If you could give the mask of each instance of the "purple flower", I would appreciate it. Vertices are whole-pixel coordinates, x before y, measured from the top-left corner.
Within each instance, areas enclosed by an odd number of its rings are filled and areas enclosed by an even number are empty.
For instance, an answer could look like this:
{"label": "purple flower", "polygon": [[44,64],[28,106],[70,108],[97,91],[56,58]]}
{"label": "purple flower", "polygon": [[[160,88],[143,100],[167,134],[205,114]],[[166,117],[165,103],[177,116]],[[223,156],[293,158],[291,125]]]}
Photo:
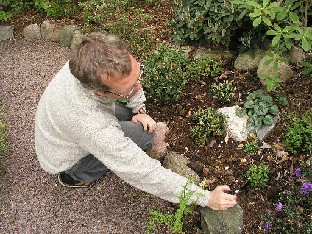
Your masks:
{"label": "purple flower", "polygon": [[280,202],[279,201],[276,207],[277,211],[280,211],[278,212],[282,211],[283,207],[283,204]]}
{"label": "purple flower", "polygon": [[301,169],[300,167],[299,167],[295,169],[295,175],[298,177],[302,176],[301,175],[302,170]]}
{"label": "purple flower", "polygon": [[312,188],[312,183],[310,182],[304,182],[302,187],[300,191],[301,194],[305,195],[309,193],[310,190],[311,192]]}
{"label": "purple flower", "polygon": [[271,222],[267,222],[264,227],[265,230],[268,230],[272,228],[272,223]]}

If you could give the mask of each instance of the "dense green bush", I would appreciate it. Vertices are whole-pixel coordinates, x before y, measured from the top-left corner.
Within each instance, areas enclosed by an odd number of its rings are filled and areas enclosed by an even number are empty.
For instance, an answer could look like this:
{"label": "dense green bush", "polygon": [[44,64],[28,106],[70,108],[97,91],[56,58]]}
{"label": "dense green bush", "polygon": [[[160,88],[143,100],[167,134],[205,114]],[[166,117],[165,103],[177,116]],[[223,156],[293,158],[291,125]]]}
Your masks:
{"label": "dense green bush", "polygon": [[209,107],[209,108],[201,110],[198,111],[193,114],[193,119],[195,124],[191,129],[191,134],[197,144],[202,145],[206,143],[209,139],[210,137],[219,136],[225,136],[226,132],[225,127],[226,120],[226,116],[223,114],[218,112],[214,109]]}
{"label": "dense green bush", "polygon": [[190,41],[195,41],[199,42],[201,41],[228,46],[231,40],[231,37],[233,33],[242,23],[241,13],[236,10],[234,5],[231,1],[217,0],[174,0],[176,6],[174,10],[175,17],[172,19],[171,24],[174,34],[173,36],[176,43],[181,44]]}
{"label": "dense green bush", "polygon": [[[148,14],[144,13],[141,1],[135,0],[118,1],[112,0],[105,1],[97,0],[89,0],[84,2],[80,2],[79,5],[83,10],[83,20],[92,27],[98,28],[107,32],[118,36],[127,42],[129,45],[133,54],[141,58],[141,59],[145,58],[150,50],[156,46],[156,39],[150,29],[145,26],[151,21],[151,19]],[[151,1],[144,0],[146,3]]]}
{"label": "dense green bush", "polygon": [[17,0],[0,0],[0,21],[10,21],[14,15],[18,14],[27,10],[31,7],[29,6],[33,6],[33,0],[15,1]]}
{"label": "dense green bush", "polygon": [[284,138],[283,142],[285,146],[288,151],[295,154],[300,153],[308,153],[312,151],[312,109],[310,109],[303,114],[301,118],[294,118],[292,125],[292,126],[288,127],[287,132]]}
{"label": "dense green bush", "polygon": [[156,51],[145,61],[145,70],[143,84],[145,90],[149,98],[161,100],[168,103],[171,103],[179,99],[183,89],[189,78],[185,74],[184,69],[188,62],[188,59],[185,53],[180,49],[171,47],[165,44],[160,44]]}
{"label": "dense green bush", "polygon": [[267,94],[262,90],[256,90],[248,95],[244,104],[244,108],[237,108],[236,114],[240,117],[246,114],[246,112],[249,117],[247,123],[247,129],[251,132],[255,132],[264,125],[268,125],[269,126],[273,124],[274,122],[274,117],[278,114],[279,110],[277,106],[273,104],[273,98],[268,94]]}
{"label": "dense green bush", "polygon": [[203,80],[205,78],[209,77],[213,77],[221,75],[223,69],[224,63],[223,61],[217,59],[201,58],[197,58],[199,59],[192,60],[186,67],[186,75],[189,76],[190,80],[195,81]]}

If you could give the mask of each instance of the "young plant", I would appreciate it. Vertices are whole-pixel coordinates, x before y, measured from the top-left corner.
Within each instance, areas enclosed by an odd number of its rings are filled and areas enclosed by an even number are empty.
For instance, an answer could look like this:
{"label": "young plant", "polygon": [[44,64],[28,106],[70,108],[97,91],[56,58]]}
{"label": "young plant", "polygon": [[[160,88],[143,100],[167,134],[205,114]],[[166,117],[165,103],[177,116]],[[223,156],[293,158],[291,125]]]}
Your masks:
{"label": "young plant", "polygon": [[289,152],[294,154],[303,153],[308,153],[312,151],[312,109],[311,109],[309,110],[308,110],[303,114],[301,118],[296,118],[294,117],[293,121],[292,126],[288,127],[287,132],[284,138],[283,142],[286,148]]}
{"label": "young plant", "polygon": [[271,96],[267,94],[262,90],[256,90],[248,95],[244,104],[244,107],[240,109],[240,108],[237,109],[236,114],[241,117],[242,116],[247,113],[248,117],[249,117],[247,123],[247,129],[251,132],[255,132],[260,128],[265,125],[271,126],[274,122],[274,118],[279,112],[279,110],[277,106],[273,104],[273,100]]}
{"label": "young plant", "polygon": [[231,82],[225,81],[226,82],[214,83],[211,86],[211,90],[214,98],[221,104],[225,104],[230,103],[230,102],[233,97],[235,93],[235,89],[232,84]]}
{"label": "young plant", "polygon": [[243,146],[243,149],[246,154],[252,154],[257,152],[259,148],[258,143],[258,141],[257,140],[254,140],[246,142]]}
{"label": "young plant", "polygon": [[188,215],[192,213],[192,209],[188,204],[191,197],[194,193],[194,191],[189,190],[188,187],[189,184],[194,182],[194,180],[190,179],[189,179],[184,187],[179,199],[179,207],[174,214],[163,214],[155,210],[150,210],[150,214],[154,216],[148,221],[146,232],[148,234],[152,233],[153,230],[155,230],[157,224],[164,224],[169,228],[170,232],[170,233],[177,234],[182,234],[183,232],[183,219]]}
{"label": "young plant", "polygon": [[169,47],[169,45],[164,44],[160,44],[158,48],[144,63],[145,65],[143,85],[149,98],[156,99],[160,100],[166,103],[173,103],[179,99],[183,89],[188,81],[188,78],[185,74],[184,69],[187,63],[188,63],[188,59],[185,54],[181,49]]}
{"label": "young plant", "polygon": [[198,111],[193,114],[193,119],[195,123],[195,126],[191,127],[191,134],[197,144],[202,145],[206,143],[209,139],[210,137],[214,137],[225,136],[226,132],[225,127],[226,119],[225,115],[216,111],[215,109],[211,108],[206,108],[208,109],[200,110]]}
{"label": "young plant", "polygon": [[265,187],[267,184],[269,180],[269,166],[263,163],[261,163],[258,165],[252,164],[248,170],[247,173],[247,178],[253,187]]}

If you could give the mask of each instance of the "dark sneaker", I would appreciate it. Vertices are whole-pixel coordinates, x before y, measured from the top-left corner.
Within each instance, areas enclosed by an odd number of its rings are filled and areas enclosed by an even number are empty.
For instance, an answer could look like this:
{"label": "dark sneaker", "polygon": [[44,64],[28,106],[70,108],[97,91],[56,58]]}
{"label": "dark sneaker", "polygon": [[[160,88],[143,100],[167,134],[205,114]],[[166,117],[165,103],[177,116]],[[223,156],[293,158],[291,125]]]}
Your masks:
{"label": "dark sneaker", "polygon": [[91,182],[83,182],[78,180],[74,180],[71,176],[64,172],[62,172],[58,174],[58,179],[60,183],[61,184],[66,187],[79,188],[86,188],[90,187],[95,183]]}

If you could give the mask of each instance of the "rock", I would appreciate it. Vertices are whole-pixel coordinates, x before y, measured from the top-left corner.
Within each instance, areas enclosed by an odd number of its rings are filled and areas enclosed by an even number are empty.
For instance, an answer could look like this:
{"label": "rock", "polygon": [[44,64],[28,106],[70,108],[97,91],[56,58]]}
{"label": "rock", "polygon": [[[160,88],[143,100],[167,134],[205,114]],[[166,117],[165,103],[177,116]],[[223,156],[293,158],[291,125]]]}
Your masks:
{"label": "rock", "polygon": [[153,143],[151,148],[147,150],[147,152],[146,153],[151,157],[160,161],[162,161],[165,157],[166,152],[167,154],[167,142],[166,144],[165,139],[166,133],[170,132],[169,131],[169,128],[168,128],[166,123],[164,122],[157,122],[156,125],[155,135]]}
{"label": "rock", "polygon": [[200,212],[201,212],[201,226],[204,233],[205,234],[238,234],[242,233],[243,227],[243,211],[239,205],[238,204],[233,207],[223,211],[219,211],[213,210],[209,208],[202,208]]}
{"label": "rock", "polygon": [[34,40],[41,39],[40,27],[39,27],[37,23],[36,24],[32,24],[25,27],[23,31],[23,36],[24,36],[26,40]]}
{"label": "rock", "polygon": [[70,47],[72,43],[72,40],[74,36],[74,32],[77,30],[79,30],[79,27],[75,25],[65,25],[61,33],[60,44],[61,47]]}
{"label": "rock", "polygon": [[239,106],[233,106],[231,107],[224,107],[217,110],[217,111],[226,115],[227,120],[226,123],[226,129],[228,136],[232,138],[236,141],[247,141],[248,131],[246,128],[248,118],[247,114],[241,118],[236,115],[236,108],[239,108]]}
{"label": "rock", "polygon": [[6,40],[13,39],[14,35],[13,34],[13,27],[11,26],[0,26],[0,40]]}
{"label": "rock", "polygon": [[[258,67],[257,73],[258,77],[261,77],[261,75],[266,74],[266,75],[278,77],[282,82],[284,82],[290,79],[293,75],[293,71],[292,71],[290,66],[284,62],[278,62],[278,70],[276,71],[273,67],[273,63],[272,63],[267,66],[264,65],[264,62],[271,58],[268,56],[264,56],[261,60]],[[263,80],[261,78],[260,80],[263,85],[265,85]]]}
{"label": "rock", "polygon": [[203,58],[214,59],[221,59],[221,57],[220,53],[215,51],[206,49],[201,47],[202,48],[198,48],[195,53],[194,58],[195,59]]}
{"label": "rock", "polygon": [[51,22],[52,21],[47,20],[42,22],[40,29],[42,38],[45,40],[56,42],[60,42],[62,28],[56,24]]}
{"label": "rock", "polygon": [[257,138],[258,138],[260,142],[262,142],[270,131],[274,128],[279,118],[279,114],[278,114],[274,117],[273,121],[274,121],[272,125],[269,126],[265,125],[261,127],[261,128],[257,130]]}
{"label": "rock", "polygon": [[265,54],[265,52],[261,50],[250,50],[250,51],[242,53],[239,54],[236,59],[234,63],[234,65],[235,69],[243,71],[247,71],[257,69],[259,64],[259,63]]}
{"label": "rock", "polygon": [[306,58],[306,54],[301,48],[294,46],[285,56],[288,60],[289,62],[298,64],[299,63],[305,60]]}
{"label": "rock", "polygon": [[81,43],[83,35],[82,35],[80,30],[76,30],[75,32],[74,30],[73,37],[71,43],[71,47],[70,45],[71,50],[75,49],[77,46],[78,45]]}
{"label": "rock", "polygon": [[200,180],[199,176],[197,175],[198,174],[186,165],[189,163],[189,160],[183,156],[175,152],[168,152],[164,159],[163,166],[168,169],[170,169],[180,175],[190,179],[191,178],[195,179],[195,181],[199,182]]}
{"label": "rock", "polygon": [[182,46],[181,49],[186,55],[189,59],[190,56],[190,53],[195,49],[191,46]]}

